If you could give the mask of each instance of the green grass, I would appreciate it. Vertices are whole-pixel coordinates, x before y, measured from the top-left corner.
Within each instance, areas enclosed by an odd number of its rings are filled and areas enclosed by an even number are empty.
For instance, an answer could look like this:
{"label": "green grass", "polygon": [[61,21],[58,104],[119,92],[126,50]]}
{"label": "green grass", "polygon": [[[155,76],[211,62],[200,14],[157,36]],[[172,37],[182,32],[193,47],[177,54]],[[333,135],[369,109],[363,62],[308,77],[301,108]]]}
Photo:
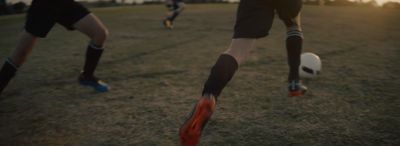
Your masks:
{"label": "green grass", "polygon": [[[116,145],[161,146],[178,145],[178,129],[199,97],[203,85],[213,64],[220,53],[228,47],[231,39],[237,5],[190,5],[178,19],[174,31],[166,30],[160,25],[166,9],[160,5],[92,9],[99,16],[111,32],[107,45],[107,49],[96,73],[112,85],[112,91],[104,94],[95,93],[92,89],[77,86],[77,77],[82,67],[85,50],[88,40],[85,36],[77,32],[68,32],[58,24],[46,38],[39,41],[28,61],[19,71],[18,75],[3,93],[0,103],[0,145],[38,145],[42,146],[67,145]],[[311,90],[306,97],[290,98],[286,96],[286,75],[288,70],[284,46],[285,32],[282,22],[276,19],[269,37],[260,40],[246,63],[242,65],[232,81],[225,89],[219,100],[217,110],[204,132],[201,142],[201,146],[218,146],[233,145],[237,146],[294,145],[321,145],[400,145],[400,102],[398,97],[400,93],[400,10],[391,10],[347,7],[327,7],[305,6],[302,14],[305,36],[304,51],[310,51],[320,55],[323,63],[322,75],[312,80],[304,80]],[[18,36],[24,22],[24,15],[0,16],[0,58],[5,58],[16,44]]]}

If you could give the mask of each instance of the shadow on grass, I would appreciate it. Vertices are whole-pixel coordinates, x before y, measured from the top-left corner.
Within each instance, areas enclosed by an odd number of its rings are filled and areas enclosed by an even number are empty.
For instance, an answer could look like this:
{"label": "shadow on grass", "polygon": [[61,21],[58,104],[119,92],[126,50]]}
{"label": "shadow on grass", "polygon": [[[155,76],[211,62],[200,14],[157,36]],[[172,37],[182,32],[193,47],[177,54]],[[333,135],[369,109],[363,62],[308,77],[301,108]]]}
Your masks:
{"label": "shadow on grass", "polygon": [[348,54],[354,51],[358,50],[358,48],[352,47],[348,48],[340,49],[338,49],[324,53],[317,54],[322,58],[327,58],[331,57],[338,56],[345,54]]}
{"label": "shadow on grass", "polygon": [[205,35],[200,35],[202,36],[199,36],[174,43],[169,44],[165,45],[161,45],[161,47],[156,49],[150,50],[149,51],[136,53],[128,56],[122,56],[116,59],[110,61],[106,61],[101,64],[107,65],[119,63],[142,57],[148,55],[154,54],[159,52],[167,50],[171,50],[177,48],[182,45],[189,44],[197,40],[200,40],[206,37]]}
{"label": "shadow on grass", "polygon": [[181,74],[186,72],[188,71],[180,70],[170,70],[168,71],[151,72],[150,72],[138,74],[136,74],[129,76],[120,77],[112,78],[107,78],[110,80],[117,81],[130,79],[145,78],[157,78],[162,76],[171,75],[176,75]]}

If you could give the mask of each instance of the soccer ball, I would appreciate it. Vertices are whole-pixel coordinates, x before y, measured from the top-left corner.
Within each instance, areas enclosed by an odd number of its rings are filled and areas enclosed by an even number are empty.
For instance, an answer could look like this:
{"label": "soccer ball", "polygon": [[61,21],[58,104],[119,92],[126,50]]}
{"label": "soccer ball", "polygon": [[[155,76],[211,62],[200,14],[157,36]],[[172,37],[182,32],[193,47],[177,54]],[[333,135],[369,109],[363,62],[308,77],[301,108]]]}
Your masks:
{"label": "soccer ball", "polygon": [[321,61],[318,55],[315,54],[310,52],[306,52],[301,54],[301,62],[299,68],[299,74],[301,77],[308,78],[314,78],[320,74],[321,70]]}

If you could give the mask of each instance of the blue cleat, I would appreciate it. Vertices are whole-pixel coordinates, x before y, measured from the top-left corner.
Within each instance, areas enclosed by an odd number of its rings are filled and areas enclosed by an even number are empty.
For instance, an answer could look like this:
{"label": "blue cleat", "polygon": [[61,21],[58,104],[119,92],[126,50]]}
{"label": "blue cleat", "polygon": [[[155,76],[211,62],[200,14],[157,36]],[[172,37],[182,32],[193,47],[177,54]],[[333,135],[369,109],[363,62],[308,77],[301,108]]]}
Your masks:
{"label": "blue cleat", "polygon": [[108,92],[110,88],[107,84],[96,77],[92,76],[93,77],[84,77],[83,74],[81,74],[78,79],[80,84],[85,86],[89,86],[95,89],[96,91],[101,92]]}

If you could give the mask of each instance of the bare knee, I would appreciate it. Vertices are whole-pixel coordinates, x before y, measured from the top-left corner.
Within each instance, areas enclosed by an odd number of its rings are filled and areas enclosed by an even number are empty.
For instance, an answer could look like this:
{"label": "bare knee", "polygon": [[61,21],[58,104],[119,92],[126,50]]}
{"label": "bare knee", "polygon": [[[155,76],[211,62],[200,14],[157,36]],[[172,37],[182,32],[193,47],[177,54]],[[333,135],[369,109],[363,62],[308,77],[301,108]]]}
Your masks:
{"label": "bare knee", "polygon": [[108,35],[108,31],[106,27],[102,23],[95,15],[91,14],[89,14],[74,24],[74,27],[79,31],[85,34],[91,39],[91,43],[95,44],[97,46],[103,46],[103,45],[106,40]]}
{"label": "bare knee", "polygon": [[102,27],[95,31],[95,33],[91,36],[92,42],[93,43],[98,46],[103,46],[103,45],[107,39],[109,34],[109,32],[107,28]]}

